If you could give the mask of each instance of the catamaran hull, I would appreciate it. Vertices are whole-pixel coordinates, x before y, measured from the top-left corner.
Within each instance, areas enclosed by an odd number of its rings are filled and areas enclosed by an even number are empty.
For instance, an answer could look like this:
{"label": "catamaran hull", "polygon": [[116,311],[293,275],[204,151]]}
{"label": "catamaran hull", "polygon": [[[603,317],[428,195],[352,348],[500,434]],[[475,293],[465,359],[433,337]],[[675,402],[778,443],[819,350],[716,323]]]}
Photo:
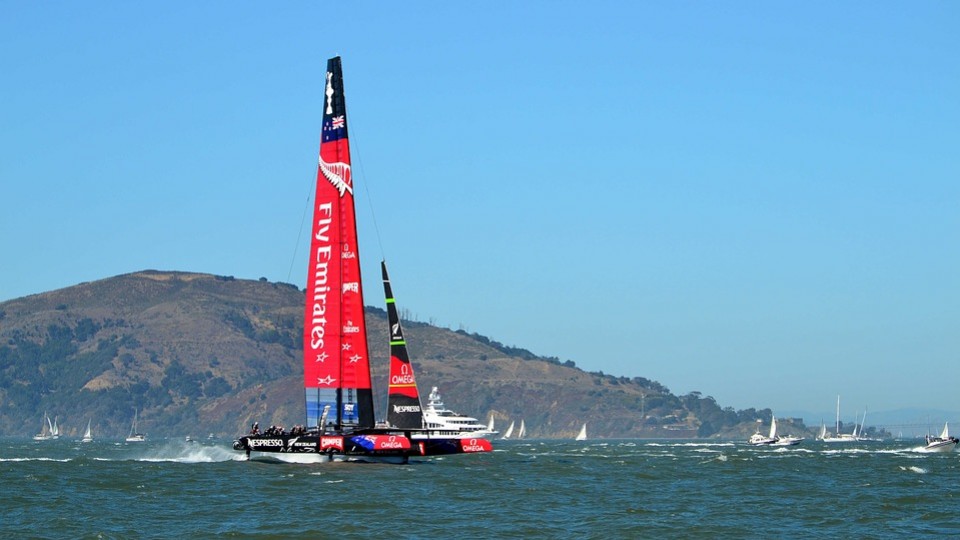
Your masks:
{"label": "catamaran hull", "polygon": [[333,461],[342,461],[390,463],[406,463],[410,457],[426,457],[492,451],[492,444],[484,438],[437,437],[428,430],[403,432],[389,431],[366,432],[347,435],[252,435],[239,438],[233,444],[234,450],[243,451],[252,460],[285,462],[290,463],[325,463]]}
{"label": "catamaran hull", "polygon": [[333,461],[362,461],[404,463],[411,452],[410,440],[400,434],[392,433],[372,433],[366,432],[343,435],[318,435],[314,434],[300,435],[285,434],[279,435],[252,435],[239,438],[233,444],[234,449],[246,452],[247,456],[252,459],[255,454],[258,458],[271,457],[279,461],[295,463],[317,463]]}

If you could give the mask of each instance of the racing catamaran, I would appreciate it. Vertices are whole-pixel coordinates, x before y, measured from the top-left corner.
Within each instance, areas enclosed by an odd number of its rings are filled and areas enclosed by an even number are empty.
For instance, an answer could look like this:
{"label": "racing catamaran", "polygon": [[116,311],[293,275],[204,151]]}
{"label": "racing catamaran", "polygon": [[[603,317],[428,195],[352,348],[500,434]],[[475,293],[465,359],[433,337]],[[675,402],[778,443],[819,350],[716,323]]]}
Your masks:
{"label": "racing catamaran", "polygon": [[[347,122],[340,56],[328,60],[325,84],[325,100],[314,205],[304,317],[303,352],[306,424],[289,430],[273,429],[261,433],[256,423],[249,434],[234,441],[234,449],[246,452],[248,458],[304,463],[331,461],[366,461],[404,463],[412,456],[490,451],[489,441],[466,445],[423,432],[422,425],[402,418],[413,418],[414,399],[419,413],[419,398],[414,384],[412,391],[402,384],[390,387],[390,396],[406,413],[388,417],[389,423],[377,425],[375,417],[360,268]],[[391,367],[400,361],[391,348]],[[389,283],[385,281],[390,306]]]}

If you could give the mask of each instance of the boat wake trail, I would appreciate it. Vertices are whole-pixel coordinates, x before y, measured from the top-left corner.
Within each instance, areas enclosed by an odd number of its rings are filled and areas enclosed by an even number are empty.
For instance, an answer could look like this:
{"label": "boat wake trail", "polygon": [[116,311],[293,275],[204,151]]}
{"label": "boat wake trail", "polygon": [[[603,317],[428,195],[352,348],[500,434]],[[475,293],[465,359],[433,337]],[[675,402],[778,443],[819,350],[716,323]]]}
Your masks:
{"label": "boat wake trail", "polygon": [[200,463],[208,463],[234,461],[243,461],[246,457],[225,447],[213,446],[202,446],[194,444],[181,444],[171,443],[164,446],[151,449],[143,455],[134,459],[139,461],[150,462]]}

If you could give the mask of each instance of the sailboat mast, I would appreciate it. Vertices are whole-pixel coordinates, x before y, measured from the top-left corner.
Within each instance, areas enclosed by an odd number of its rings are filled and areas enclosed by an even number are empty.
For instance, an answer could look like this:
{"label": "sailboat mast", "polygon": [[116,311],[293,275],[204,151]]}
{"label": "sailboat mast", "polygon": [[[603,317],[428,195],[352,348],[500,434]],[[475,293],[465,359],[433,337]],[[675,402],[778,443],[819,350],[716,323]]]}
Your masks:
{"label": "sailboat mast", "polygon": [[838,437],[840,433],[840,398],[839,394],[837,399],[836,414],[836,430],[835,432]]}

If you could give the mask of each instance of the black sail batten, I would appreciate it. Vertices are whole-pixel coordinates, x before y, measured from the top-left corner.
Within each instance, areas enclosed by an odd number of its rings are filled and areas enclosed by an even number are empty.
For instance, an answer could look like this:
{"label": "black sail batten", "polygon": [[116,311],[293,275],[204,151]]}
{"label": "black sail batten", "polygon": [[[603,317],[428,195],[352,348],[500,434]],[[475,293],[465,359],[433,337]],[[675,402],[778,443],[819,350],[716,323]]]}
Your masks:
{"label": "black sail batten", "polygon": [[396,305],[384,260],[381,265],[384,289],[388,315],[388,330],[390,338],[390,368],[388,394],[388,408],[387,421],[390,425],[406,429],[418,429],[423,427],[423,417],[421,404],[412,365],[410,361]]}

